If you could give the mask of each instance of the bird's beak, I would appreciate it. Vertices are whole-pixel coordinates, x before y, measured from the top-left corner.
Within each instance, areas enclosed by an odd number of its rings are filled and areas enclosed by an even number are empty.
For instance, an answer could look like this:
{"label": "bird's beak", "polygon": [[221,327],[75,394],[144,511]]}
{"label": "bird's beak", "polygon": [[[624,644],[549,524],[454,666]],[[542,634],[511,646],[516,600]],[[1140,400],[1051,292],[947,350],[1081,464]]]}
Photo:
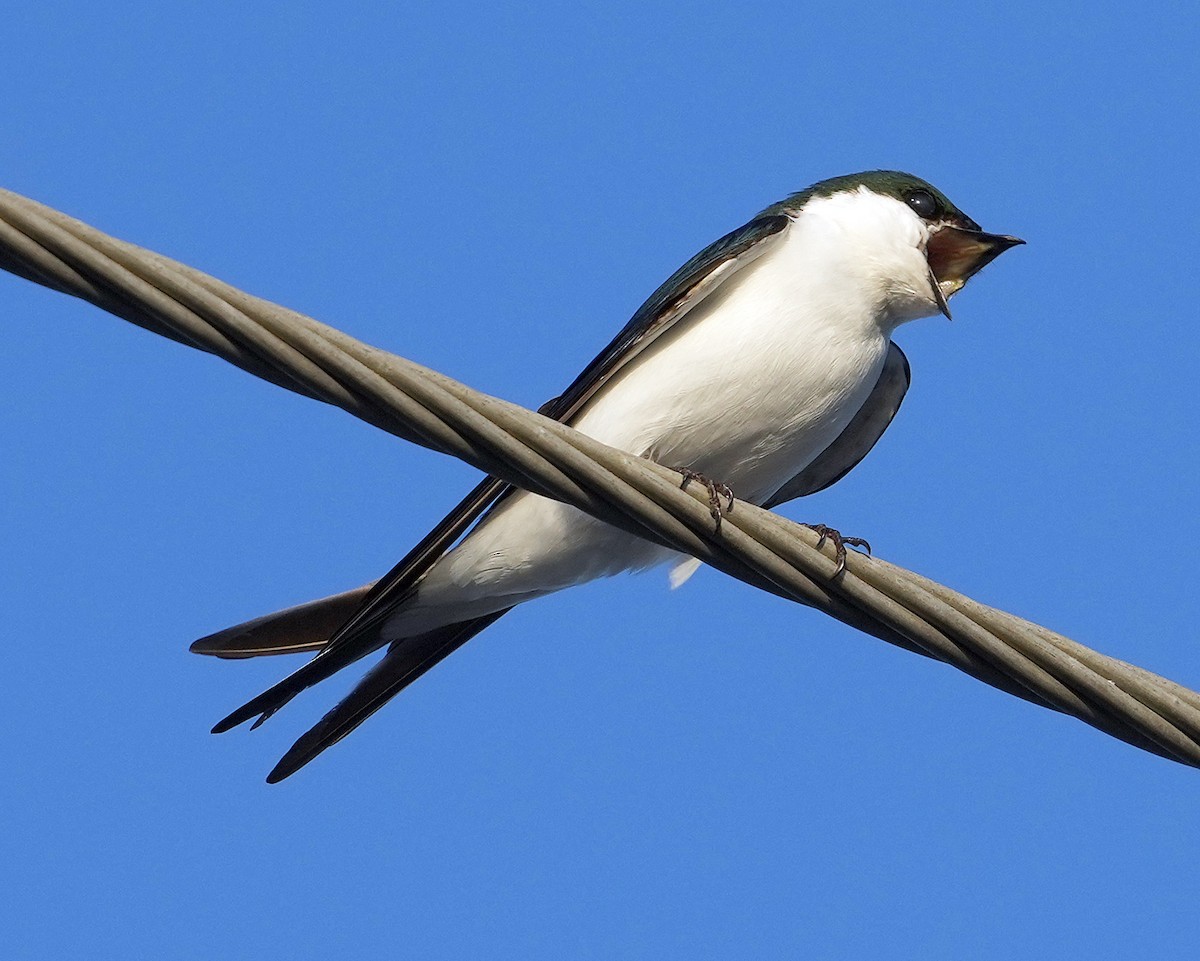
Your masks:
{"label": "bird's beak", "polygon": [[949,318],[948,298],[961,289],[967,280],[1006,250],[1026,242],[1018,238],[1005,235],[990,234],[977,229],[970,229],[944,224],[932,231],[926,246],[926,256],[934,282],[932,286],[940,309]]}

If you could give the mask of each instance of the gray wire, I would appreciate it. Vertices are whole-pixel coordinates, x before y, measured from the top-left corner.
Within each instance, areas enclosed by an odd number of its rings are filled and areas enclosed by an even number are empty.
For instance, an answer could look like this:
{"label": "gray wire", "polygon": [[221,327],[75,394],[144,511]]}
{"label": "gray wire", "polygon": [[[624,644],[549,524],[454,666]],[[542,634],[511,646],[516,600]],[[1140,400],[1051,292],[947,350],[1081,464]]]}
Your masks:
{"label": "gray wire", "polygon": [[510,483],[571,504],[611,524],[682,551],[752,585],[818,609],[847,624],[910,651],[940,660],[1008,693],[1073,716],[1142,749],[1200,767],[1200,694],[1149,672],[1101,654],[1045,628],[985,605],[883,560],[849,553],[845,571],[837,575],[831,546],[820,552],[814,531],[740,501],[715,532],[705,494],[680,489],[680,474],[601,444],[545,417],[479,392],[403,358],[370,347],[314,319],[250,295],[187,266],[117,239],[17,194],[0,190],[0,266],[26,279],[81,298],[146,329],[213,354],[279,386],[334,405],[398,437],[459,458]]}

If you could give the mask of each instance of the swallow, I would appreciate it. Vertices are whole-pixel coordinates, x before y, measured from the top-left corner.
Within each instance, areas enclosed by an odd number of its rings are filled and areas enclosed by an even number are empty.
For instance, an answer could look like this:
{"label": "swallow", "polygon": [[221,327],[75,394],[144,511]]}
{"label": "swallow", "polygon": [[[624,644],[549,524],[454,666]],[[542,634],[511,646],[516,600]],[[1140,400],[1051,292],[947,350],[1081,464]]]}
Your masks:
{"label": "swallow", "polygon": [[[829,488],[862,460],[892,421],[910,385],[910,364],[891,336],[905,322],[950,311],[948,302],[978,271],[1021,239],[985,232],[936,188],[910,173],[876,170],[824,180],[785,198],[702,250],[667,279],[564,392],[543,406],[540,412],[614,447],[651,459],[708,483],[719,523],[718,492],[767,508]],[[350,732],[417,678],[518,604],[594,579],[674,561],[672,584],[683,582],[700,562],[610,526],[568,506],[487,477],[384,577],[363,587],[271,614],[200,639],[190,650],[226,658],[317,651],[303,666],[220,721],[212,730],[218,734],[252,719],[256,727],[304,690],[384,647],[387,651],[352,691],[291,747],[266,779],[272,784],[286,778]]]}

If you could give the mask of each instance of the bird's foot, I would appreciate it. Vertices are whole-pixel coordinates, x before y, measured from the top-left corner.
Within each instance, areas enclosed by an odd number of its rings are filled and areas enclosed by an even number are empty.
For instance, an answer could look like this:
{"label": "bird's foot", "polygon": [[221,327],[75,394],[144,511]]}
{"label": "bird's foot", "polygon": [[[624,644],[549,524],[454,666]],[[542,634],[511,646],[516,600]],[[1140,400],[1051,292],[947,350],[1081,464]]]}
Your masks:
{"label": "bird's foot", "polygon": [[[694,480],[700,482],[707,490],[710,513],[715,522],[715,531],[720,531],[723,514],[732,512],[735,500],[733,492],[729,486],[723,483],[717,482],[696,471],[686,468],[672,468],[683,475],[683,479],[679,489],[686,489],[690,482]],[[721,501],[722,496],[726,501],[726,505],[722,508]]]}
{"label": "bird's foot", "polygon": [[818,534],[819,538],[816,546],[819,550],[828,539],[835,546],[837,566],[832,576],[836,577],[845,570],[847,552],[846,545],[856,548],[864,548],[867,555],[871,555],[871,548],[869,542],[862,538],[844,536],[837,530],[822,524],[815,525],[803,523],[799,526],[806,527]]}

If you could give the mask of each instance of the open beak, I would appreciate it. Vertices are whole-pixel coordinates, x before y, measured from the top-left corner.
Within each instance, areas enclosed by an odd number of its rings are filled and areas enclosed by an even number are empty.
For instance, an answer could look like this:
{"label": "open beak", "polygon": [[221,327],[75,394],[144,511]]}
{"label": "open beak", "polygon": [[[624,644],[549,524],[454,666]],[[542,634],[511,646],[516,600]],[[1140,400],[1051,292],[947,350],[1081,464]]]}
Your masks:
{"label": "open beak", "polygon": [[977,229],[970,229],[943,224],[933,231],[927,242],[926,253],[933,282],[932,287],[940,309],[949,318],[948,298],[961,289],[967,280],[1006,250],[1026,242],[1018,238],[1005,235],[990,234]]}

